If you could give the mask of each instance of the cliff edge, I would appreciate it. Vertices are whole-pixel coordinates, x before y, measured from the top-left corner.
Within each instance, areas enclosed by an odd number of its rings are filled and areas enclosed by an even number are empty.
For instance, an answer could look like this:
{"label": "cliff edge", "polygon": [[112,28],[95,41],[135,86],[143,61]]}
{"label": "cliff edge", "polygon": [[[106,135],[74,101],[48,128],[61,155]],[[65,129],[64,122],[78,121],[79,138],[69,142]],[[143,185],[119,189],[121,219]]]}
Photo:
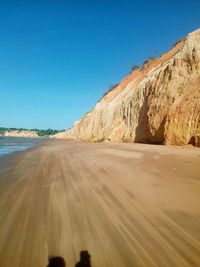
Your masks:
{"label": "cliff edge", "polygon": [[6,131],[3,136],[10,137],[23,137],[34,138],[38,137],[38,136],[37,132],[33,131],[23,130],[21,131],[17,130],[13,130],[11,131]]}
{"label": "cliff edge", "polygon": [[200,29],[198,29],[176,43],[170,51],[157,58],[148,60],[143,66],[135,70],[130,74],[100,100],[96,105],[94,109],[89,112],[69,130],[65,132],[57,134],[56,138],[65,138],[98,141],[108,140],[162,144],[183,145],[190,144],[200,147]]}

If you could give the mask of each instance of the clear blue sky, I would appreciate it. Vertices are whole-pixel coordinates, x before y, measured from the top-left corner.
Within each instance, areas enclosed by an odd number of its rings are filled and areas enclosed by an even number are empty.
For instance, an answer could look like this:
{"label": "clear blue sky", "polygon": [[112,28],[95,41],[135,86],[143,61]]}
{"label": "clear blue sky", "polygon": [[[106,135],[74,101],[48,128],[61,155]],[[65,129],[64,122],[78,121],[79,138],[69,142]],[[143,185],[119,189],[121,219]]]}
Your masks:
{"label": "clear blue sky", "polygon": [[12,127],[43,128],[54,128],[61,129],[69,127],[86,112],[91,109],[110,85],[119,82],[129,71],[133,64],[141,65],[145,58],[157,56],[171,48],[174,42],[188,33],[200,27],[200,0],[195,0],[153,1],[115,0],[81,0],[77,1],[52,0],[0,0],[0,126]]}

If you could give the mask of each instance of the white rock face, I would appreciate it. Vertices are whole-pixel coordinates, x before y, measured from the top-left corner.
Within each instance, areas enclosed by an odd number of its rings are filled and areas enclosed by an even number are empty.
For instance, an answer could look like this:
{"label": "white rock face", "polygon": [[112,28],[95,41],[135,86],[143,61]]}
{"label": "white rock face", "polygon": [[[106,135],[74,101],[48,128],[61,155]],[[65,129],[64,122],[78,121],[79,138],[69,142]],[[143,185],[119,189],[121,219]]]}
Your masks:
{"label": "white rock face", "polygon": [[114,140],[133,142],[184,145],[191,143],[196,146],[200,146],[200,29],[193,32],[176,44],[170,51],[158,58],[151,60],[139,69],[134,71],[129,75],[116,87],[106,95],[98,102],[93,110],[88,113],[77,123],[69,130],[56,136],[59,138],[67,138],[89,140],[93,141]]}
{"label": "white rock face", "polygon": [[15,137],[26,137],[33,138],[38,137],[38,136],[37,132],[33,131],[27,131],[23,130],[25,131],[6,131],[4,134],[4,136]]}

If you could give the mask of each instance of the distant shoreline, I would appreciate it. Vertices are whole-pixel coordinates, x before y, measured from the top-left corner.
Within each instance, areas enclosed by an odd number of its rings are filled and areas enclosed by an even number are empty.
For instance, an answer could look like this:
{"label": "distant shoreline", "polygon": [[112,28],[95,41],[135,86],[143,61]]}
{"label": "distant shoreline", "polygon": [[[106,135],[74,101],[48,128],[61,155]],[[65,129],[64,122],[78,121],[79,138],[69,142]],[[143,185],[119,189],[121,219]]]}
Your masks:
{"label": "distant shoreline", "polygon": [[0,127],[0,136],[18,137],[29,137],[33,138],[42,137],[47,137],[52,136],[56,134],[64,131],[65,130],[49,129],[35,129],[17,128],[12,128]]}
{"label": "distant shoreline", "polygon": [[31,148],[35,147],[48,138],[42,137],[36,137],[38,138],[30,137],[22,137],[16,136],[18,137],[8,136],[0,136],[0,157],[11,154],[20,152],[31,149]]}

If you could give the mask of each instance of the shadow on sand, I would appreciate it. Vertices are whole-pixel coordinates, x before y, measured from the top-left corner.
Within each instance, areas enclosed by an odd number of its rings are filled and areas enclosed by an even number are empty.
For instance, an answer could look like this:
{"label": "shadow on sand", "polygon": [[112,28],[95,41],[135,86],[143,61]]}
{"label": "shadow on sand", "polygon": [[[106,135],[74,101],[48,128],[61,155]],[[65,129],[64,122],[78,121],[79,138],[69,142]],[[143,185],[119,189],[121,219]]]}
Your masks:
{"label": "shadow on sand", "polygon": [[92,267],[90,261],[91,255],[87,252],[89,251],[81,251],[80,254],[80,261],[76,263],[75,267]]}
{"label": "shadow on sand", "polygon": [[64,259],[62,257],[56,256],[58,257],[53,257],[49,258],[49,262],[47,266],[48,267],[66,267]]}
{"label": "shadow on sand", "polygon": [[[88,252],[88,251],[84,250],[86,251],[81,251],[80,254],[80,259],[75,265],[75,267],[92,267],[91,264],[90,260],[91,256]],[[49,258],[49,262],[47,266],[48,267],[67,267],[63,258],[58,256],[54,257]]]}

